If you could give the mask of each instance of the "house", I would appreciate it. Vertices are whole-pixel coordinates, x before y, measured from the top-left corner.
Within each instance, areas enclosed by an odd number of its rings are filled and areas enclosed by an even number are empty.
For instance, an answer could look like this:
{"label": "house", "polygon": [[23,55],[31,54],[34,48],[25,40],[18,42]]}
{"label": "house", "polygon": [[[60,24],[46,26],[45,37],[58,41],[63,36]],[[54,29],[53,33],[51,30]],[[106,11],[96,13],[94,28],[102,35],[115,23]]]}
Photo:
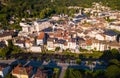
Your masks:
{"label": "house", "polygon": [[12,75],[18,78],[30,78],[32,74],[33,68],[32,66],[23,67],[23,66],[19,64],[19,65],[16,66],[12,71]]}
{"label": "house", "polygon": [[66,40],[60,39],[58,40],[56,40],[56,42],[57,46],[55,45],[56,47],[60,47],[63,51],[64,47],[64,43],[66,42]]}
{"label": "house", "polygon": [[37,38],[37,39],[36,43],[37,42],[36,44],[39,45],[44,45],[47,41],[45,34],[45,32],[40,32],[40,33]]}
{"label": "house", "polygon": [[57,21],[60,20],[60,17],[56,15],[57,16],[51,16],[53,17],[50,19],[55,20]]}
{"label": "house", "polygon": [[76,39],[74,38],[72,38],[68,40],[68,48],[71,49],[75,50],[77,46],[76,41]]}
{"label": "house", "polygon": [[31,52],[41,52],[41,47],[39,46],[31,46],[30,49]]}
{"label": "house", "polygon": [[25,42],[26,41],[22,40],[19,39],[15,41],[14,44],[15,45],[21,48],[25,48]]}
{"label": "house", "polygon": [[43,70],[39,68],[38,68],[36,73],[34,74],[33,78],[48,78],[47,73],[47,71]]}
{"label": "house", "polygon": [[35,28],[35,31],[39,32],[40,31],[47,28],[52,26],[52,25],[49,20],[50,19],[45,19],[39,20],[39,19],[35,21],[34,20],[33,24]]}
{"label": "house", "polygon": [[22,32],[31,32],[35,31],[35,29],[33,25],[31,24],[33,23],[27,23],[21,22],[20,25],[22,28]]}
{"label": "house", "polygon": [[116,21],[118,22],[113,22],[108,24],[107,27],[107,28],[112,29],[114,29],[120,31],[120,21]]}
{"label": "house", "polygon": [[92,40],[90,39],[86,39],[88,40],[81,40],[83,41],[79,43],[81,43],[80,46],[83,50],[84,49],[91,50],[92,48]]}
{"label": "house", "polygon": [[114,48],[119,50],[120,48],[120,43],[116,42],[117,41],[113,41],[108,43],[110,49],[114,49]]}
{"label": "house", "polygon": [[25,48],[30,48],[32,45],[31,41],[28,39],[26,39],[25,42]]}
{"label": "house", "polygon": [[12,38],[12,37],[14,33],[14,31],[8,31],[10,30],[6,31],[0,31],[0,41],[7,40],[13,39]]}
{"label": "house", "polygon": [[38,20],[31,22],[25,23],[27,22],[21,22],[20,25],[22,28],[22,32],[28,33],[32,33],[33,31],[37,31],[38,32],[44,29],[52,26],[52,25],[49,21],[49,19],[41,19],[43,20]]}
{"label": "house", "polygon": [[54,38],[54,33],[52,32],[48,32],[50,33],[46,33],[48,34],[50,38]]}
{"label": "house", "polygon": [[108,46],[106,41],[101,41],[93,39],[92,42],[92,47],[91,45],[92,49],[92,50],[99,51],[103,51],[108,50]]}
{"label": "house", "polygon": [[105,30],[103,34],[105,35],[105,40],[108,41],[115,41],[118,34],[112,30]]}
{"label": "house", "polygon": [[106,40],[105,39],[105,35],[103,34],[96,34],[95,37],[95,39],[102,41]]}
{"label": "house", "polygon": [[92,40],[90,39],[85,41],[86,42],[86,46],[85,49],[90,50],[92,49],[91,45],[92,47]]}
{"label": "house", "polygon": [[49,38],[47,41],[47,49],[50,50],[55,50],[54,42],[54,38]]}
{"label": "house", "polygon": [[4,78],[4,76],[8,74],[11,70],[11,67],[9,65],[5,64],[0,64],[0,77],[1,78],[1,77]]}

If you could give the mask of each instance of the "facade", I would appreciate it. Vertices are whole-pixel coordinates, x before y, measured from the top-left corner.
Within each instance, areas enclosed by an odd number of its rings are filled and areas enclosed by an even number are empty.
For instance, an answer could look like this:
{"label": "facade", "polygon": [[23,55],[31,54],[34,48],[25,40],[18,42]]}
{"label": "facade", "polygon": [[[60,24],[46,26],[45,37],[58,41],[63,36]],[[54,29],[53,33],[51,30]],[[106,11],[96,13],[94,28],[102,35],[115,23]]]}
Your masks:
{"label": "facade", "polygon": [[20,65],[17,65],[12,71],[12,75],[18,78],[30,78],[32,74],[33,68],[32,66],[24,67]]}
{"label": "facade", "polygon": [[31,22],[27,23],[21,22],[20,25],[22,28],[22,32],[28,33],[32,33],[33,31],[37,31],[38,32],[44,29],[52,26],[52,25],[49,21],[48,19],[44,19],[42,20],[38,20]]}
{"label": "facade", "polygon": [[17,40],[14,42],[14,46],[15,45],[21,48],[25,48],[25,41],[23,40]]}
{"label": "facade", "polygon": [[40,33],[37,38],[37,45],[44,45],[46,41],[45,34],[44,32],[40,32]]}
{"label": "facade", "polygon": [[54,39],[48,39],[47,42],[47,49],[50,50],[55,50],[54,41]]}
{"label": "facade", "polygon": [[31,46],[30,49],[31,52],[41,52],[41,47],[39,46]]}
{"label": "facade", "polygon": [[0,31],[0,41],[7,40],[13,39],[12,38],[12,37],[14,33],[14,31]]}
{"label": "facade", "polygon": [[0,65],[0,76],[3,78],[4,78],[4,76],[8,74],[11,70],[11,67],[7,65]]}
{"label": "facade", "polygon": [[38,68],[36,73],[34,74],[33,78],[48,78],[47,75],[46,71],[44,70],[40,70],[42,69]]}

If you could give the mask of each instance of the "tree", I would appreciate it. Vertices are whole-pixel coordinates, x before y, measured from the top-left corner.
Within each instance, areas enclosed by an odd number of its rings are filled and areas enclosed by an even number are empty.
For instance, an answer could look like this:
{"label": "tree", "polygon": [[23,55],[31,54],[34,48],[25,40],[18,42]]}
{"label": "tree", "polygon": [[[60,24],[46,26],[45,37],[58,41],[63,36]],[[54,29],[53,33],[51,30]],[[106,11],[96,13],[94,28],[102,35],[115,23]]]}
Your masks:
{"label": "tree", "polygon": [[116,59],[113,59],[109,61],[109,65],[115,65],[120,66],[120,62]]}
{"label": "tree", "polygon": [[4,58],[5,58],[8,51],[9,51],[8,47],[7,47],[0,49],[0,55]]}
{"label": "tree", "polygon": [[112,65],[110,66],[106,69],[105,74],[106,78],[119,78],[120,76],[120,68],[119,67],[115,65]]}
{"label": "tree", "polygon": [[65,74],[64,77],[65,78],[83,78],[82,75],[82,73],[80,71],[75,69],[70,68],[68,69],[67,69]]}
{"label": "tree", "polygon": [[96,70],[93,74],[94,78],[105,78],[104,75],[105,77],[104,72],[103,70],[102,70]]}
{"label": "tree", "polygon": [[59,51],[60,49],[60,47],[56,47],[55,50],[55,51]]}
{"label": "tree", "polygon": [[11,73],[7,74],[4,78],[17,78],[13,76],[12,75],[12,74]]}
{"label": "tree", "polygon": [[81,64],[81,59],[76,59],[76,63],[79,64]]}

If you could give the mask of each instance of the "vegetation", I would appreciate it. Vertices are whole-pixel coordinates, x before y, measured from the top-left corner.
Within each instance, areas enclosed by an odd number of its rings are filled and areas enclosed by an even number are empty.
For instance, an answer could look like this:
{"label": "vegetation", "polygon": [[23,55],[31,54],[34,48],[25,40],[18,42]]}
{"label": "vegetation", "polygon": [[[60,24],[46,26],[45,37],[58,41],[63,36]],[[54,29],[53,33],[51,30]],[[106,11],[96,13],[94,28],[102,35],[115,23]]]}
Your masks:
{"label": "vegetation", "polygon": [[60,70],[60,68],[54,68],[55,77],[53,78],[59,78]]}
{"label": "vegetation", "polygon": [[12,75],[12,74],[11,73],[7,74],[4,78],[17,78],[13,76]]}
{"label": "vegetation", "polygon": [[4,48],[1,48],[0,50],[0,54],[2,57],[4,59],[12,54],[16,54],[22,52],[24,52],[18,47],[13,45],[12,40],[9,40],[8,42],[8,46]]}
{"label": "vegetation", "polygon": [[[120,67],[116,65],[111,65],[107,67],[106,71],[102,70],[90,71],[92,70],[75,69],[70,68],[69,67],[66,71],[64,78],[119,78],[120,74],[120,73],[119,69],[120,71]],[[119,63],[120,63],[120,62],[119,61]]]}
{"label": "vegetation", "polygon": [[107,61],[113,59],[115,59],[120,60],[119,56],[120,57],[119,51],[116,49],[112,49],[110,50],[106,50],[108,51],[103,52],[102,56],[99,58],[103,59]]}
{"label": "vegetation", "polygon": [[[91,70],[77,69],[68,68],[66,71],[65,76],[64,78],[119,78],[120,76],[120,70],[119,72],[120,68],[120,58],[119,60],[120,56],[119,51],[116,49],[113,49],[109,50],[105,52],[102,54],[100,54],[99,58],[102,58],[104,60],[108,61],[108,62],[108,66],[107,66],[106,70],[99,70],[99,69],[92,71]],[[80,55],[79,58],[83,59],[84,57],[85,59],[85,55]],[[79,59],[75,60],[77,61],[78,60],[79,62]],[[88,62],[91,63],[91,61]],[[91,55],[90,53],[89,56]],[[111,60],[109,61],[107,60]]]}
{"label": "vegetation", "polygon": [[[0,23],[1,28],[8,29],[16,29],[20,30],[21,28],[19,26],[19,22],[20,22],[22,18],[42,18],[40,19],[45,18],[47,18],[55,14],[66,14],[70,16],[73,16],[74,12],[75,13],[80,11],[77,9],[68,9],[69,6],[74,6],[87,7],[91,7],[93,2],[101,2],[102,4],[103,5],[111,7],[112,9],[116,9],[120,10],[120,5],[119,7],[120,3],[119,4],[120,0],[88,0],[90,1],[86,0],[31,0],[33,1],[29,0],[16,0],[18,1],[14,0],[0,0]],[[15,23],[13,24],[9,24],[10,21],[12,21]]]}
{"label": "vegetation", "polygon": [[81,64],[81,59],[76,59],[76,63],[79,64]]}
{"label": "vegetation", "polygon": [[60,47],[56,47],[55,50],[55,51],[59,51],[60,49]]}

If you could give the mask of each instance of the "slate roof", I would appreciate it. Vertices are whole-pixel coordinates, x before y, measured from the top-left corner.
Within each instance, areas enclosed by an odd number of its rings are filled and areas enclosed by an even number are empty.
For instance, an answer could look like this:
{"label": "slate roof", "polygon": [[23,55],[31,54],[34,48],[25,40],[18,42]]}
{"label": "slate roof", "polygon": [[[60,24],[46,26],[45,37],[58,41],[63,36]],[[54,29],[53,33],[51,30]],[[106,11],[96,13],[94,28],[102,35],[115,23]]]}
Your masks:
{"label": "slate roof", "polygon": [[14,34],[14,31],[2,31],[4,32],[0,32],[0,37],[11,36]]}
{"label": "slate roof", "polygon": [[119,33],[117,33],[112,30],[105,30],[104,33],[105,35],[114,36],[118,34]]}

